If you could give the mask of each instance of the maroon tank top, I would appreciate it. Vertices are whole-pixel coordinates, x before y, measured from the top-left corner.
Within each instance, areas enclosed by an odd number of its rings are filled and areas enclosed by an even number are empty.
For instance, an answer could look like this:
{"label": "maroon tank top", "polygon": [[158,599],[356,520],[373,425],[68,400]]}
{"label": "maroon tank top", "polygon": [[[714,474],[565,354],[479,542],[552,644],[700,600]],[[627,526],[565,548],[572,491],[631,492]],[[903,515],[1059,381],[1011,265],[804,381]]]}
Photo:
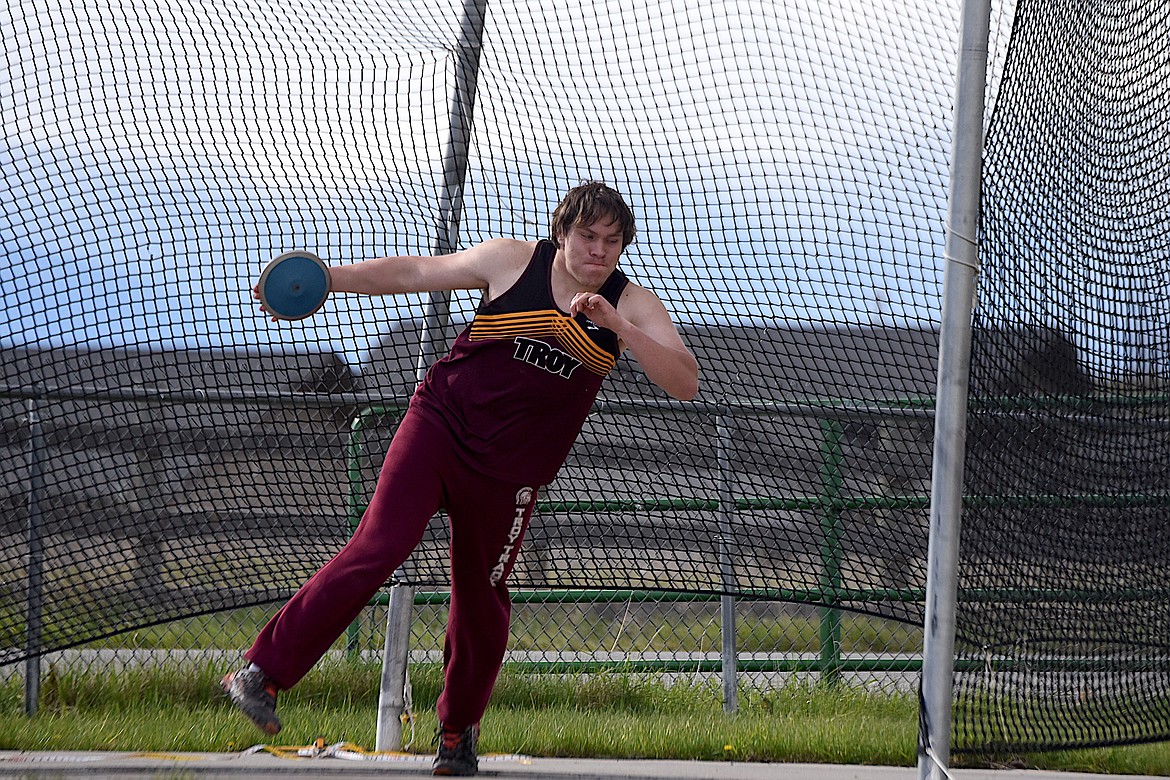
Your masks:
{"label": "maroon tank top", "polygon": [[[573,318],[557,308],[551,290],[551,270],[556,248],[550,241],[540,241],[520,279],[496,300],[481,302],[471,323],[459,334],[448,354],[432,365],[412,398],[411,407],[448,427],[471,465],[486,475],[535,486],[553,481],[577,437],[603,381],[620,354],[616,334],[589,321],[582,313]],[[629,279],[616,269],[597,292],[616,307]]]}

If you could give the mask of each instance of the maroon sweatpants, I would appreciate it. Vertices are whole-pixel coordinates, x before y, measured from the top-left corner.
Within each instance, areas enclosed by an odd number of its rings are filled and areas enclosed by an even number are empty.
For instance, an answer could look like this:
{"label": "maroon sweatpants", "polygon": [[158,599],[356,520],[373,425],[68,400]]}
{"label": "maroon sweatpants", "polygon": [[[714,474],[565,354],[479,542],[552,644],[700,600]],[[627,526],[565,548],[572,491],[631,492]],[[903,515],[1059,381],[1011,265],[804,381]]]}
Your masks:
{"label": "maroon sweatpants", "polygon": [[536,487],[492,479],[467,466],[457,454],[448,431],[417,413],[409,410],[392,440],[372,499],[352,538],[331,561],[311,577],[266,625],[246,655],[283,689],[292,688],[317,662],[418,544],[432,515],[445,507],[451,527],[451,602],[444,649],[445,685],[438,703],[438,718],[446,726],[459,729],[478,723],[490,698],[508,641],[511,604],[505,581],[513,566],[536,501]]}

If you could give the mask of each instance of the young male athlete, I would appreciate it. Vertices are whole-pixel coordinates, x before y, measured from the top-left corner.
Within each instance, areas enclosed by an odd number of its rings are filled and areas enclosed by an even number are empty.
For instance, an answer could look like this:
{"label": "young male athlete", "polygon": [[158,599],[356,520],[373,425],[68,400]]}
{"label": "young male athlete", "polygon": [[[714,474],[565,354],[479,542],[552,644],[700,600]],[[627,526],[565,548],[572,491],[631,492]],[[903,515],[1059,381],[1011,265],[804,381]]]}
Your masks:
{"label": "young male athlete", "polygon": [[451,599],[444,651],[445,684],[437,705],[440,730],[434,775],[473,775],[478,769],[476,746],[479,727],[502,662],[509,633],[510,601],[505,582],[514,564],[540,488],[553,480],[579,433],[602,382],[623,350],[630,350],[648,377],[673,397],[688,401],[698,393],[697,364],[658,297],[617,270],[619,256],[634,238],[634,215],[616,191],[597,181],[571,189],[551,216],[551,241],[493,239],[461,252],[435,257],[385,257],[331,269],[331,291],[374,295],[478,288],[485,292],[471,323],[456,339],[449,353],[430,367],[390,444],[372,500],[351,540],[274,615],[246,654],[249,666],[224,676],[223,687],[233,703],[268,735],[282,727],[275,710],[277,691],[293,687],[321,657],[418,544],[432,515],[445,507],[451,528]]}

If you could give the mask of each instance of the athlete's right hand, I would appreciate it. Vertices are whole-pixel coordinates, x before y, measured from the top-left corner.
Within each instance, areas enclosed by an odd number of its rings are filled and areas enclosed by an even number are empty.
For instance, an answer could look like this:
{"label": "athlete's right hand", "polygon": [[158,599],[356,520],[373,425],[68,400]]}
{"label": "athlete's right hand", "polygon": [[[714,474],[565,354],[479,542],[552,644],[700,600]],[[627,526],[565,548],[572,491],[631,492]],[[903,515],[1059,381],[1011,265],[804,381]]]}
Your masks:
{"label": "athlete's right hand", "polygon": [[258,303],[258,307],[262,315],[269,316],[272,322],[279,322],[278,318],[274,316],[263,306],[259,291],[259,285],[258,283],[252,287],[252,297]]}

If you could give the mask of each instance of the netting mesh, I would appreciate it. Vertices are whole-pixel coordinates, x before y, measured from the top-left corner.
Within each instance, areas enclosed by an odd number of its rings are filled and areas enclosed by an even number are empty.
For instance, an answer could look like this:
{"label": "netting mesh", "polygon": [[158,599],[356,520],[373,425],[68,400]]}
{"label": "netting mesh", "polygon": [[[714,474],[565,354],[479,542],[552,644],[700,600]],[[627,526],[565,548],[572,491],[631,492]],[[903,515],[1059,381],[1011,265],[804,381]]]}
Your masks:
{"label": "netting mesh", "polygon": [[980,289],[976,311],[971,393],[978,401],[968,422],[967,493],[960,572],[960,672],[956,675],[955,748],[972,750],[1033,749],[1146,741],[1170,736],[1166,651],[1167,591],[1166,512],[1170,502],[1170,437],[1166,422],[1170,337],[1170,240],[1165,229],[1170,208],[1170,116],[1170,4],[1038,2],[1019,2],[986,143]]}
{"label": "netting mesh", "polygon": [[[927,3],[890,9],[799,3],[343,3],[323,2],[121,3],[28,1],[5,4],[3,404],[4,599],[0,636],[5,661],[166,620],[288,596],[345,541],[371,490],[399,409],[415,385],[427,296],[337,296],[305,323],[273,325],[257,314],[249,292],[266,259],[291,248],[308,248],[335,264],[395,253],[425,254],[498,236],[546,237],[549,212],[569,186],[597,177],[622,190],[639,216],[639,236],[622,261],[628,274],[661,295],[703,365],[699,403],[666,403],[631,360],[621,360],[560,477],[546,492],[512,582],[517,586],[664,588],[829,605],[919,621],[932,383],[954,11]],[[403,575],[415,584],[446,584],[446,526],[439,517]],[[468,319],[478,296],[453,295],[446,340]]]}
{"label": "netting mesh", "polygon": [[[249,292],[266,260],[288,249],[309,248],[335,265],[381,255],[444,252],[496,236],[539,239],[562,192],[585,179],[603,179],[625,193],[639,219],[639,236],[622,260],[628,275],[661,295],[703,367],[698,403],[667,403],[629,359],[620,361],[570,458],[538,510],[511,584],[529,588],[624,588],[719,593],[920,623],[957,4],[765,2],[365,2],[234,0],[214,3],[9,0],[3,6],[1,242],[0,664],[181,618],[286,598],[345,542],[369,495],[399,411],[416,383],[427,296],[334,296],[311,321],[275,326],[256,314]],[[1165,734],[1164,715],[1146,715],[1161,696],[1160,521],[1165,470],[1166,252],[1166,7],[1021,5],[988,136],[984,275],[976,321],[972,427],[960,621],[965,659],[987,672],[961,672],[956,747],[1122,741]],[[446,528],[440,516],[402,574],[416,585],[446,585]],[[440,344],[470,318],[477,296],[455,294]]]}

